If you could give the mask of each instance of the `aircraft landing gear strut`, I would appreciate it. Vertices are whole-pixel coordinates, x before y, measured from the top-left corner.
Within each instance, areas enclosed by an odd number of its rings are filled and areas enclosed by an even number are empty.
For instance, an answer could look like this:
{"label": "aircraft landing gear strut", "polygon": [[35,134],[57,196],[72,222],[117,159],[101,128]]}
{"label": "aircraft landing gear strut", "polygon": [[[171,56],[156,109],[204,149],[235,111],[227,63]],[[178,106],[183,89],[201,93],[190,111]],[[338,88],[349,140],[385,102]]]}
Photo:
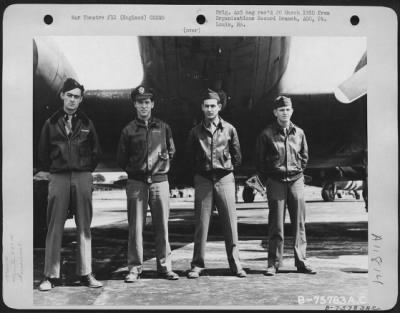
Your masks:
{"label": "aircraft landing gear strut", "polygon": [[264,185],[260,179],[257,175],[254,175],[247,179],[244,186],[242,193],[242,197],[244,202],[246,203],[250,203],[254,202],[255,196],[258,191],[266,200],[266,189]]}

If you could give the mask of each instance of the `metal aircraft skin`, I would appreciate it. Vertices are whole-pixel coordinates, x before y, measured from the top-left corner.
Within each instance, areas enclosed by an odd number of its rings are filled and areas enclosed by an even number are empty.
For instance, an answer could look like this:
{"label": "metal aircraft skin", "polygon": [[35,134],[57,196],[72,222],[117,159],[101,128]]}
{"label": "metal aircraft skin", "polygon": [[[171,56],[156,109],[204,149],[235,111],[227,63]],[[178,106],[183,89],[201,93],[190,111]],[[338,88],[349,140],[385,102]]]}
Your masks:
{"label": "metal aircraft skin", "polygon": [[[243,164],[235,173],[239,181],[243,182],[255,173],[254,157],[256,136],[274,119],[272,112],[273,101],[283,88],[281,79],[287,68],[291,45],[291,37],[138,37],[144,76],[143,83],[154,88],[156,93],[154,115],[166,121],[171,126],[177,149],[177,154],[171,170],[170,181],[172,186],[182,186],[188,182],[183,165],[186,138],[190,130],[201,118],[201,95],[208,87],[220,92],[223,104],[221,116],[237,128],[243,155]],[[325,93],[306,93],[288,94],[292,99],[294,109],[293,122],[305,130],[309,147],[310,159],[306,172],[311,178],[307,183],[319,186],[327,186],[332,182],[344,180],[366,180],[367,132],[366,118],[367,110],[367,95],[363,92],[356,100],[345,103],[339,101],[333,92]],[[34,38],[33,119],[34,169],[37,165],[37,144],[43,123],[61,104],[58,94],[64,79],[69,76],[79,79],[63,54],[48,39]],[[130,96],[131,89],[116,90],[89,90],[85,92],[82,108],[93,120],[101,141],[103,156],[97,171],[111,170],[120,171],[114,159],[121,129],[135,116]],[[354,74],[366,69],[366,53],[358,64],[354,64]],[[355,89],[348,84],[358,82],[354,79],[344,85],[343,93]]]}

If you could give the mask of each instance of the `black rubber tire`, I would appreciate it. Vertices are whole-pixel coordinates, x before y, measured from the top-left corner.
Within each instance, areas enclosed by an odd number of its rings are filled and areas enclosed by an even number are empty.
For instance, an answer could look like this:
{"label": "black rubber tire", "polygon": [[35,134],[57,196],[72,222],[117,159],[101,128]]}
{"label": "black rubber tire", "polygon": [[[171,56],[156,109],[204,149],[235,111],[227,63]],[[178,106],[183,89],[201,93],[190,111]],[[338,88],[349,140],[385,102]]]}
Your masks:
{"label": "black rubber tire", "polygon": [[334,184],[330,183],[328,184],[327,184],[322,188],[321,195],[324,201],[328,202],[332,202],[335,201],[335,194],[336,192]]}
{"label": "black rubber tire", "polygon": [[246,203],[250,203],[254,202],[255,194],[254,190],[252,188],[248,187],[244,187],[242,194],[243,200]]}

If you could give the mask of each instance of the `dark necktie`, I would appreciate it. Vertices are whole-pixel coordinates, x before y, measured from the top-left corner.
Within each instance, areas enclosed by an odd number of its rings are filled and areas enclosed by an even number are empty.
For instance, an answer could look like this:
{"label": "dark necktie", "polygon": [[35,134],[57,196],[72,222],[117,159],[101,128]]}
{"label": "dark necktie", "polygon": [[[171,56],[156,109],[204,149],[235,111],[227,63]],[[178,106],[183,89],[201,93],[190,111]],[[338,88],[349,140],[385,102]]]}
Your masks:
{"label": "dark necktie", "polygon": [[285,137],[287,137],[289,132],[288,128],[284,128],[284,133]]}
{"label": "dark necktie", "polygon": [[74,116],[70,115],[67,115],[65,127],[66,129],[67,135],[70,135],[72,132],[73,127],[72,126],[72,117]]}

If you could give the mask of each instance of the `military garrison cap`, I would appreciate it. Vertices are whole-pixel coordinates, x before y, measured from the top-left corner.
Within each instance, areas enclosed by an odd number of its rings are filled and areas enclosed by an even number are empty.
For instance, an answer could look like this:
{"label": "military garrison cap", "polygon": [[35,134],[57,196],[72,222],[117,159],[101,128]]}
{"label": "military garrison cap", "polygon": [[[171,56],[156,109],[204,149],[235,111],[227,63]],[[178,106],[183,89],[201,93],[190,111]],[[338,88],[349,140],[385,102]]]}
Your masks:
{"label": "military garrison cap", "polygon": [[292,107],[292,103],[290,98],[285,96],[278,96],[275,100],[274,105],[274,109],[276,109],[280,107]]}
{"label": "military garrison cap", "polygon": [[62,88],[61,91],[64,92],[72,90],[76,88],[79,88],[83,95],[84,90],[84,86],[78,83],[75,79],[71,78],[67,78],[64,83]]}
{"label": "military garrison cap", "polygon": [[208,88],[207,93],[206,91],[203,97],[203,100],[212,99],[218,100],[216,101],[219,103],[221,103],[220,97],[218,93]]}
{"label": "military garrison cap", "polygon": [[154,94],[154,92],[152,88],[149,88],[142,85],[140,85],[132,91],[131,96],[131,97],[133,101],[146,99],[150,98],[152,101]]}

